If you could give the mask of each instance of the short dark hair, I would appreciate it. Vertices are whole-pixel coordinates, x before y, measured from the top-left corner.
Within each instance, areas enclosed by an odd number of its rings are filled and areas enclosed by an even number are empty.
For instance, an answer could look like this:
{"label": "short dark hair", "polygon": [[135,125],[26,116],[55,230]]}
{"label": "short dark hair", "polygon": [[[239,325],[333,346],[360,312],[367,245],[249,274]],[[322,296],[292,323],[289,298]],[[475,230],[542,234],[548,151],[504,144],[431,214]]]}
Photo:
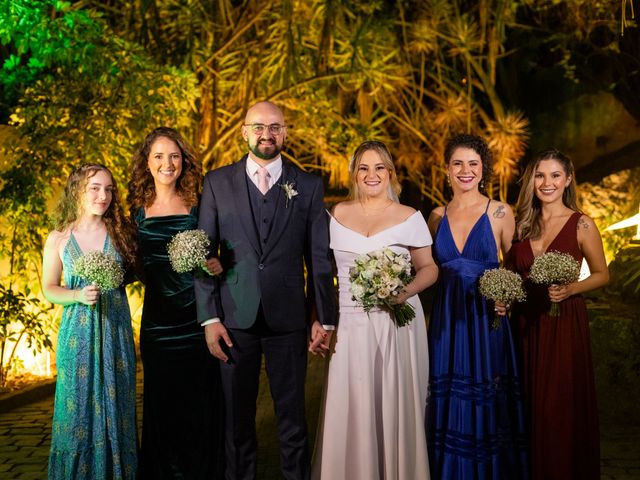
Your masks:
{"label": "short dark hair", "polygon": [[486,190],[486,185],[490,182],[492,171],[492,155],[487,143],[484,139],[478,136],[469,134],[458,134],[450,138],[445,148],[444,158],[447,165],[449,164],[456,149],[461,148],[467,148],[473,150],[480,156],[482,164],[482,179],[484,186],[481,190]]}

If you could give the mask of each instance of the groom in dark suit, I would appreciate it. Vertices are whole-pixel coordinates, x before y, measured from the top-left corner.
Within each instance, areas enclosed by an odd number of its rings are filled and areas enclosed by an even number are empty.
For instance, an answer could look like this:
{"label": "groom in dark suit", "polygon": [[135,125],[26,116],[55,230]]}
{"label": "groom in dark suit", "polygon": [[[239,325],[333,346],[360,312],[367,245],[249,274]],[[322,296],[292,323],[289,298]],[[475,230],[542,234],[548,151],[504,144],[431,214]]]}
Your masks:
{"label": "groom in dark suit", "polygon": [[[287,133],[282,111],[271,102],[259,102],[248,110],[241,132],[250,152],[237,162],[210,172],[205,176],[198,227],[206,231],[212,242],[212,254],[218,254],[225,271],[221,278],[198,278],[195,282],[199,321],[204,325],[207,344],[212,355],[221,360],[222,383],[226,412],[226,480],[256,479],[256,437],[255,420],[260,368],[263,354],[278,423],[282,472],[285,479],[309,479],[310,464],[305,415],[304,389],[308,351],[325,355],[336,320],[336,305],[329,249],[329,234],[321,180],[282,160],[280,155]],[[317,319],[309,326],[309,305],[316,307]],[[311,338],[307,349],[307,334],[310,328]],[[307,271],[305,296],[305,265]]]}

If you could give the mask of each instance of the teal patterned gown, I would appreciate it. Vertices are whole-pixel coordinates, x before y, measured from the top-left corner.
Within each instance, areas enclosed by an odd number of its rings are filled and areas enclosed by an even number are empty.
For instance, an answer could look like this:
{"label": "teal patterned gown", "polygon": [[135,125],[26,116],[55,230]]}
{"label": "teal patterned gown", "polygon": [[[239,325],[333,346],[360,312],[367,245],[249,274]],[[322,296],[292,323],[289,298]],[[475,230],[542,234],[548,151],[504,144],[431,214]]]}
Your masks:
{"label": "teal patterned gown", "polygon": [[[136,363],[130,313],[124,286],[102,294],[97,305],[92,307],[77,303],[65,306],[60,326],[56,356],[58,374],[52,428],[52,438],[48,474],[50,480],[85,479],[90,480],[135,479],[137,464],[137,438],[135,416],[136,388],[135,381]],[[72,233],[63,253],[64,282],[69,289],[81,289],[88,283],[74,274],[73,264],[82,253]],[[121,263],[121,258],[107,235],[103,251],[115,256]]]}

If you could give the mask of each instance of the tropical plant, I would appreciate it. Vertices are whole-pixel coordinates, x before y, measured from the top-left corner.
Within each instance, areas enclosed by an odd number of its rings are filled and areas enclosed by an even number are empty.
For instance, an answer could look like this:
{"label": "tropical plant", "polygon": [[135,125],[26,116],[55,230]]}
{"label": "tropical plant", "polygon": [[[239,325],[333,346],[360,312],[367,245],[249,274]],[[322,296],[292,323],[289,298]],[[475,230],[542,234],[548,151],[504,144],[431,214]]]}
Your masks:
{"label": "tropical plant", "polygon": [[49,336],[50,328],[45,309],[40,300],[33,296],[28,292],[24,293],[14,291],[11,286],[0,285],[0,387],[5,387],[8,376],[16,360],[16,351],[21,342],[25,342],[27,347],[35,354],[46,348],[51,348],[52,344]]}
{"label": "tropical plant", "polygon": [[497,64],[506,53],[503,47],[507,26],[515,24],[516,3],[498,0],[478,2],[451,2],[436,0],[402,2],[319,0],[272,0],[265,3],[193,0],[114,0],[108,3],[89,0],[82,5],[97,9],[120,35],[142,44],[158,61],[196,72],[201,93],[196,137],[206,169],[236,161],[245,151],[238,132],[247,108],[257,99],[269,99],[285,106],[290,127],[288,157],[307,168],[317,170],[327,176],[330,186],[346,186],[348,157],[358,144],[365,139],[378,139],[389,143],[407,179],[435,204],[445,202],[443,156],[445,140],[454,132],[471,131],[488,136],[496,155],[496,182],[489,187],[504,198],[508,184],[513,178],[527,138],[526,121],[520,113],[506,108],[496,91]]}
{"label": "tropical plant", "polygon": [[636,301],[640,301],[640,245],[634,244],[630,244],[620,250],[617,254],[615,259],[610,266],[612,279],[610,287],[628,299],[634,298]]}

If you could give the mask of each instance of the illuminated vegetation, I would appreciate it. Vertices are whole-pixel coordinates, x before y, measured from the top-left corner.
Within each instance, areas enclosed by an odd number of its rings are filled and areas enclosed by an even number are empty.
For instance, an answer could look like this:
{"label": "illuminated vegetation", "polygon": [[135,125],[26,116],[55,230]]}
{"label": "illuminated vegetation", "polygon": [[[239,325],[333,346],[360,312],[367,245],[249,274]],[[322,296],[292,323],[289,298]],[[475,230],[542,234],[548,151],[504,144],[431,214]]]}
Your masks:
{"label": "illuminated vegetation", "polygon": [[[265,0],[261,2],[222,0],[113,0],[68,2],[56,0],[0,0],[0,254],[12,267],[2,281],[18,288],[39,283],[41,245],[48,226],[43,220],[54,195],[71,170],[81,162],[101,162],[113,170],[122,188],[128,177],[128,164],[135,146],[151,129],[163,124],[177,128],[198,147],[206,170],[237,160],[245,150],[238,132],[246,110],[255,100],[270,99],[285,107],[290,134],[287,156],[295,162],[324,176],[330,189],[345,187],[349,155],[365,138],[386,141],[397,160],[403,182],[433,205],[446,202],[443,161],[443,147],[450,134],[466,130],[487,137],[495,155],[495,175],[490,190],[494,197],[506,200],[531,136],[529,121],[519,107],[524,81],[534,69],[551,69],[572,96],[577,88],[610,91],[640,121],[639,56],[632,53],[638,33],[630,12],[631,1],[549,0],[490,0],[468,1],[430,0]],[[625,36],[618,37],[624,8]]]}

